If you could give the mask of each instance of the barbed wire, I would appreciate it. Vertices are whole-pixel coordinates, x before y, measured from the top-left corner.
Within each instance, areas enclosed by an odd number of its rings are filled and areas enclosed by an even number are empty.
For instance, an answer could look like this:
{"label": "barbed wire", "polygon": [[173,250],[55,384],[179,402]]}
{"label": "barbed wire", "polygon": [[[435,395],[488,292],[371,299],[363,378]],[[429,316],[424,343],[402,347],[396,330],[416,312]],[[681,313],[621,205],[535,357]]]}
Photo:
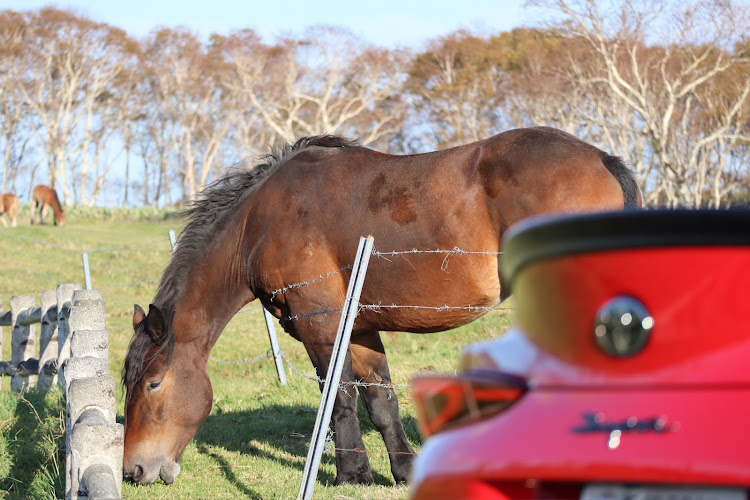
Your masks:
{"label": "barbed wire", "polygon": [[[415,456],[419,453],[413,452],[392,452],[387,450],[385,451],[372,451],[359,448],[348,449],[344,448],[333,448],[334,453],[342,454],[345,452],[353,452],[367,454],[376,454],[399,455],[411,455]],[[327,452],[331,449],[326,448]]]}
{"label": "barbed wire", "polygon": [[347,270],[351,269],[353,265],[347,265],[337,270],[329,272],[324,275],[322,274],[317,277],[312,279],[308,281],[291,284],[286,286],[282,288],[277,289],[271,292],[270,300],[273,301],[276,295],[280,293],[284,293],[289,290],[292,289],[300,288],[304,286],[308,286],[329,277]]}
{"label": "barbed wire", "polygon": [[22,264],[0,257],[0,261],[11,265],[17,268],[33,274],[37,275],[59,282],[60,280],[55,276],[44,273],[30,268]]}
{"label": "barbed wire", "polygon": [[221,360],[211,357],[208,358],[213,362],[221,364],[250,364],[256,362],[260,360],[269,358],[273,357],[273,352],[269,349],[265,354],[257,356],[252,358],[248,358],[235,360]]}
{"label": "barbed wire", "polygon": [[400,309],[423,310],[430,310],[438,312],[453,310],[465,310],[471,312],[488,312],[500,310],[511,310],[508,308],[497,306],[475,306],[471,305],[463,306],[451,306],[447,305],[437,306],[411,305],[400,305],[392,304],[388,305],[376,304],[359,304],[358,308],[358,312],[365,310],[369,310],[377,312],[380,309]]}
{"label": "barbed wire", "polygon": [[442,249],[433,249],[423,250],[415,249],[399,251],[389,251],[383,252],[373,248],[372,256],[380,257],[389,260],[384,256],[395,256],[409,254],[454,254],[461,255],[468,254],[491,255],[499,255],[503,252],[493,251],[475,251],[465,250],[455,246],[452,250]]}
{"label": "barbed wire", "polygon": [[100,248],[88,250],[84,249],[78,250],[63,247],[56,244],[22,235],[12,234],[8,231],[3,231],[0,235],[33,242],[41,245],[76,254],[80,254],[85,252],[90,254],[95,253],[133,249],[156,246],[166,241],[170,241],[169,238],[163,238],[152,242],[133,245],[128,245]]}
{"label": "barbed wire", "polygon": [[[493,251],[479,251],[467,250],[456,247],[452,249],[434,249],[422,250],[416,249],[397,251],[379,251],[374,248],[371,255],[385,260],[389,262],[393,262],[387,257],[422,254],[446,254],[441,266],[441,270],[447,270],[448,260],[449,255],[499,255],[503,252]],[[329,277],[335,275],[352,268],[351,264],[338,269],[308,280],[287,285],[281,288],[272,291],[270,295],[270,300],[273,301],[276,295],[284,293],[289,290],[311,285]],[[296,320],[308,316],[304,315]]]}
{"label": "barbed wire", "polygon": [[[409,387],[408,384],[389,384],[364,382],[360,380],[358,381],[351,381],[341,382],[338,387],[346,392],[344,388],[348,386],[361,387],[382,387],[382,388],[399,390],[404,389]],[[310,376],[304,373],[294,365],[282,350],[279,350],[279,354],[292,371],[304,378],[321,384],[325,383],[325,379],[321,378],[317,375],[317,369],[315,376]]]}
{"label": "barbed wire", "polygon": [[312,317],[319,315],[324,315],[336,313],[341,313],[343,310],[343,308],[335,308],[331,309],[327,308],[326,309],[318,311],[311,312],[306,314],[296,315],[291,315],[286,317],[287,320],[295,320],[306,319],[311,320]]}
{"label": "barbed wire", "polygon": [[[163,238],[153,242],[140,244],[136,245],[118,246],[98,249],[90,250],[84,250],[89,254],[115,251],[135,249],[155,246],[160,244],[166,241],[170,242],[169,238]],[[170,250],[171,252],[171,245]]]}
{"label": "barbed wire", "polygon": [[[15,234],[5,231],[0,234],[2,236],[33,242],[33,243],[78,255],[85,253],[92,254],[144,248],[151,247],[155,247],[165,242],[170,242],[170,238],[163,238],[151,242],[132,245],[125,245],[94,249],[90,250],[74,250],[42,240],[22,235]],[[97,289],[103,290],[133,287],[147,285],[152,285],[159,282],[159,280],[146,280],[146,281],[131,283],[122,283],[103,286],[98,286]],[[60,283],[61,281],[58,277],[37,271],[18,263],[0,257],[0,261],[8,263],[15,267]]]}
{"label": "barbed wire", "polygon": [[503,252],[493,251],[477,251],[465,250],[455,246],[453,249],[449,250],[444,249],[424,250],[413,249],[409,250],[380,252],[373,248],[372,255],[391,262],[393,262],[385,256],[399,256],[421,254],[446,254],[441,265],[441,270],[443,271],[447,270],[448,264],[448,257],[451,255],[499,255]]}
{"label": "barbed wire", "polygon": [[[347,452],[351,452],[367,454],[394,455],[411,455],[416,456],[418,452],[400,452],[396,451],[392,452],[387,450],[383,451],[373,451],[360,448],[354,448],[350,449],[346,448],[339,448],[335,447],[334,436],[334,432],[329,428],[326,435],[324,443],[324,452],[327,452],[337,454],[342,454]],[[289,435],[292,437],[308,440],[311,438],[301,433],[296,432]]]}
{"label": "barbed wire", "polygon": [[263,305],[259,303],[247,308],[239,310],[236,314],[242,314],[247,313],[263,308]]}
{"label": "barbed wire", "polygon": [[147,281],[133,283],[119,284],[104,286],[95,287],[100,290],[104,290],[118,288],[122,288],[139,286],[146,285],[151,285],[159,282],[159,280],[151,280]]}
{"label": "barbed wire", "polygon": [[[392,262],[388,257],[423,254],[446,254],[440,269],[446,270],[449,255],[499,255],[503,252],[466,250],[456,246],[451,249],[434,249],[420,250],[415,248],[408,250],[380,251],[374,248],[371,255]],[[74,250],[31,237],[3,232],[5,236],[25,240],[74,254],[87,253],[91,254],[152,247],[159,245],[171,239],[164,238],[151,242],[133,245],[125,245],[87,250]],[[269,299],[273,301],[278,294],[282,294],[290,290],[312,285],[325,279],[351,269],[353,265],[347,265],[335,270],[318,276],[309,280],[290,284],[272,291]],[[374,305],[360,306],[360,310],[366,309],[373,310],[380,308],[397,308],[430,309],[438,312],[453,309],[465,309],[470,311],[491,310],[496,309],[477,306],[403,306],[392,304],[390,305]],[[147,285],[151,285],[158,282],[158,280],[149,280],[141,282],[116,284],[98,287],[102,290]],[[341,309],[329,309],[301,315],[288,316],[289,320],[309,319],[317,315],[324,315],[334,313],[340,313]],[[16,263],[15,266],[36,274],[58,281],[57,277],[29,269],[29,268]]]}
{"label": "barbed wire", "polygon": [[[414,305],[403,305],[391,304],[387,305],[377,304],[358,304],[358,313],[366,310],[380,313],[379,309],[398,309],[421,310],[429,310],[439,312],[457,310],[462,310],[472,312],[486,312],[512,310],[512,308],[497,306],[476,306],[472,305],[462,306],[452,306],[448,305],[436,306]],[[326,308],[326,309],[315,311],[309,313],[286,316],[286,319],[291,321],[305,319],[310,319],[315,316],[341,313],[344,308]]]}
{"label": "barbed wire", "polygon": [[5,231],[1,233],[4,236],[19,239],[30,241],[41,245],[51,247],[60,250],[72,253],[80,254],[81,252],[76,250],[72,250],[55,244],[22,235],[12,234],[8,231]]}

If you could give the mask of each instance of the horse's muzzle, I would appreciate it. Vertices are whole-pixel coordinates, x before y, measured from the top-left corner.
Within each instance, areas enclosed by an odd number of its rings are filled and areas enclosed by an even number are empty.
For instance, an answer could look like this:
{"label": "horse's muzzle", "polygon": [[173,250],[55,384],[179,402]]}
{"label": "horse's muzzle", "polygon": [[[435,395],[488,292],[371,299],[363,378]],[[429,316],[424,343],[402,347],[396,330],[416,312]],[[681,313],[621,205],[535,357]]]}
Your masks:
{"label": "horse's muzzle", "polygon": [[179,464],[174,462],[165,462],[161,467],[160,472],[160,476],[166,484],[172,484],[180,472],[181,468]]}
{"label": "horse's muzzle", "polygon": [[160,467],[156,464],[149,467],[138,464],[133,465],[131,469],[123,472],[126,479],[135,483],[144,484],[152,484],[159,476],[167,484],[173,484],[181,469],[179,464],[170,461],[168,462],[163,462]]}

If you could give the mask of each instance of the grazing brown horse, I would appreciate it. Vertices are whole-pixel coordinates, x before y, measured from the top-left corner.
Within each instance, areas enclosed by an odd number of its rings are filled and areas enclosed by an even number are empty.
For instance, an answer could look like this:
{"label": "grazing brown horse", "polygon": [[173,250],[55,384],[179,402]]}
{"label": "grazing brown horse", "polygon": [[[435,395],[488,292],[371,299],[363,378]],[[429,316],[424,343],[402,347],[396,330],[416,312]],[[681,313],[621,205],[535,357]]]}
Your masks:
{"label": "grazing brown horse", "polygon": [[32,224],[34,220],[34,210],[39,209],[39,223],[44,225],[44,220],[47,211],[47,207],[51,207],[54,212],[54,225],[65,226],[65,215],[56,192],[53,188],[45,185],[36,185],[33,191],[32,198],[34,205],[32,209]]}
{"label": "grazing brown horse", "polygon": [[0,219],[5,227],[9,226],[2,214],[7,213],[11,223],[11,227],[16,227],[17,223],[16,217],[20,206],[20,201],[17,195],[10,193],[7,193],[0,195]]}
{"label": "grazing brown horse", "polygon": [[[136,304],[133,318],[134,332],[123,368],[123,383],[126,389],[124,466],[126,477],[140,483],[151,483],[159,477],[170,484],[177,476],[182,452],[212,408],[212,388],[206,369],[210,350],[233,315],[246,303],[258,298],[290,335],[302,342],[319,375],[325,378],[340,315],[329,311],[342,307],[359,237],[370,234],[381,251],[463,249],[476,253],[451,255],[446,264],[447,253],[423,253],[370,261],[360,303],[429,306],[479,306],[447,308],[439,311],[416,308],[365,309],[357,316],[341,382],[377,383],[357,390],[372,421],[386,442],[396,483],[406,482],[414,455],[404,432],[379,331],[437,332],[469,323],[497,304],[507,292],[499,274],[497,254],[503,232],[516,221],[542,212],[575,212],[619,209],[640,204],[639,190],[631,173],[620,160],[564,132],[549,128],[515,129],[475,143],[431,153],[402,156],[383,154],[333,136],[306,137],[287,147],[251,170],[235,169],[207,188],[189,211],[189,219],[147,314]],[[332,417],[336,447],[345,450],[364,449],[356,409],[357,402],[351,391],[338,393]],[[371,483],[373,478],[366,452],[336,452],[337,483]],[[309,286],[288,286],[308,282]]]}

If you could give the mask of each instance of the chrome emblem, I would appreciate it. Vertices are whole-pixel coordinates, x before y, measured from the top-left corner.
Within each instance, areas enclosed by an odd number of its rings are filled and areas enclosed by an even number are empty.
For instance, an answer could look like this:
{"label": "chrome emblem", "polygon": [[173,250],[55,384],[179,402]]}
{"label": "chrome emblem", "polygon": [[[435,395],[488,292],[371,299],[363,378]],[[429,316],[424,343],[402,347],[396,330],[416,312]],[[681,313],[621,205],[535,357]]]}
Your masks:
{"label": "chrome emblem", "polygon": [[606,353],[612,356],[619,357],[631,356],[641,351],[648,342],[655,321],[643,304],[631,296],[617,296],[608,301],[600,307],[595,316],[594,332],[597,345]]}
{"label": "chrome emblem", "polygon": [[608,449],[613,450],[617,449],[621,443],[621,439],[625,433],[655,433],[659,434],[676,431],[679,427],[679,423],[669,423],[666,416],[662,416],[647,418],[638,418],[634,416],[621,420],[606,420],[603,413],[591,413],[589,412],[582,415],[584,421],[582,425],[571,428],[574,433],[604,433],[608,435],[607,440],[607,445]]}

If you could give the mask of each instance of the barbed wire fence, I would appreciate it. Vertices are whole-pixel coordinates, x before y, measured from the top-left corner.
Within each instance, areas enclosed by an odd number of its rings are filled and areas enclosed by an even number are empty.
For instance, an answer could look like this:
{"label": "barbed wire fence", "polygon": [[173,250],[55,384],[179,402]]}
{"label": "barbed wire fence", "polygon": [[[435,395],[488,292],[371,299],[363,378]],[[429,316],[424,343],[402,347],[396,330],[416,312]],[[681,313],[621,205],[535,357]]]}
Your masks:
{"label": "barbed wire fence", "polygon": [[[8,232],[1,232],[0,236],[17,239],[47,247],[70,254],[81,255],[86,289],[91,289],[91,274],[87,256],[108,253],[163,247],[165,251],[173,252],[177,243],[177,236],[174,230],[169,230],[167,237],[144,243],[88,249],[71,249],[42,240]],[[383,251],[373,248],[371,257],[390,262],[395,258],[424,255],[444,255],[440,270],[446,270],[451,256],[499,256],[502,252],[464,249],[458,246],[449,248],[394,250]],[[358,313],[365,311],[381,312],[385,310],[402,309],[433,311],[437,313],[448,311],[489,312],[509,309],[501,306],[458,305],[441,304],[435,305],[400,304],[358,304]],[[349,264],[303,281],[287,284],[271,292],[270,296],[271,302],[280,294],[306,287],[314,286],[332,277],[351,270],[353,264]],[[221,360],[214,357],[209,358],[211,362],[219,364],[250,364],[263,361],[274,356],[272,348],[265,353],[234,360]],[[309,375],[293,364],[290,358],[279,347],[277,358],[285,364],[293,372],[303,378],[318,383],[325,382],[315,373]],[[153,286],[159,283],[159,278],[125,283],[112,283],[102,286],[97,286],[98,291],[143,286]],[[334,314],[339,315],[343,309],[339,307],[330,307],[300,315],[291,315],[284,318],[291,321],[308,320],[316,316]],[[56,282],[61,282],[56,276],[38,271],[22,264],[0,256],[0,262]],[[343,382],[341,387],[348,386],[362,387],[377,386],[400,390],[408,388],[407,384],[388,384],[368,383],[361,381]],[[261,310],[266,311],[260,303],[241,309],[237,314],[245,314]]]}
{"label": "barbed wire fence", "polygon": [[[57,252],[80,256],[84,280],[86,289],[92,289],[92,282],[89,261],[89,255],[129,251],[147,248],[156,248],[163,245],[165,249],[172,248],[164,246],[164,242],[172,242],[175,238],[174,230],[169,230],[169,236],[150,242],[131,245],[123,245],[89,249],[72,249],[43,240],[22,235],[14,234],[8,231],[0,232],[0,239],[15,239],[49,248]],[[41,276],[57,283],[62,283],[61,279],[57,276],[35,270],[24,264],[0,256],[0,262],[34,275]],[[111,284],[104,286],[97,286],[97,290],[132,287],[157,284],[159,279],[136,282]]]}
{"label": "barbed wire fence", "polygon": [[[237,365],[264,362],[269,359],[275,359],[280,378],[285,385],[285,375],[280,365],[284,364],[295,374],[301,378],[321,385],[325,383],[325,379],[321,378],[313,368],[312,374],[295,365],[287,354],[274,342],[275,334],[269,321],[270,315],[260,303],[241,309],[237,314],[245,314],[262,310],[266,320],[272,347],[265,352],[254,356],[231,360],[225,360],[209,357],[210,362],[217,364]],[[168,237],[145,243],[79,250],[62,247],[49,242],[7,232],[0,233],[0,237],[4,236],[37,244],[70,254],[80,255],[87,289],[92,289],[91,276],[88,260],[89,255],[162,247],[173,253],[177,243],[175,232],[171,230]],[[387,262],[392,262],[396,259],[424,255],[444,255],[439,269],[446,271],[452,256],[498,256],[503,252],[466,249],[456,246],[449,248],[419,249],[381,251],[373,248],[370,257]],[[446,304],[427,305],[421,304],[403,304],[387,303],[365,304],[357,303],[357,314],[364,311],[375,312],[398,309],[423,310],[438,313],[448,311],[489,312],[510,310],[506,307],[465,304],[456,305]],[[352,270],[353,264],[349,264],[303,281],[287,284],[271,292],[270,297],[272,301],[279,295],[289,291],[318,285],[330,278]],[[389,391],[399,391],[408,389],[408,384],[379,383],[359,381],[339,381],[338,388],[345,392],[352,387],[360,388],[375,387],[385,388]],[[333,306],[303,314],[286,316],[285,320],[294,321],[309,319],[319,315],[342,314],[343,308]],[[56,276],[33,269],[5,257],[0,257],[0,262],[35,275],[59,282]],[[159,284],[159,279],[125,283],[113,283],[97,287],[98,291]],[[326,450],[335,453],[354,452],[373,453],[367,450],[335,448],[330,432],[326,437]],[[169,242],[169,247],[163,244]]]}

